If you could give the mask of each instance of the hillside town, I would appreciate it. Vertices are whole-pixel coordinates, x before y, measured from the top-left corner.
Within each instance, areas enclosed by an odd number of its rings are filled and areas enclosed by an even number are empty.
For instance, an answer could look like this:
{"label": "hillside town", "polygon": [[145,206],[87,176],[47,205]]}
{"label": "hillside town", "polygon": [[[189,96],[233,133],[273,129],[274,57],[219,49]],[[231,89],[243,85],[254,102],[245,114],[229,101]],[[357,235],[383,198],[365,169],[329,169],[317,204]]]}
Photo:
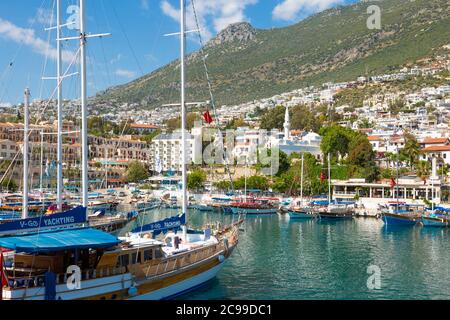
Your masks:
{"label": "hillside town", "polygon": [[[420,177],[404,158],[400,163],[403,175],[399,181],[402,187],[401,197],[412,200],[443,201],[447,198],[447,175],[450,164],[450,87],[448,83],[450,66],[450,60],[442,57],[435,59],[422,61],[421,65],[401,69],[398,73],[369,77],[359,77],[355,81],[342,83],[324,83],[321,88],[310,87],[235,106],[222,106],[216,110],[217,119],[211,124],[197,120],[188,137],[188,163],[205,168],[208,173],[208,185],[213,189],[213,181],[226,180],[225,159],[233,166],[233,173],[237,179],[243,174],[241,169],[246,166],[252,167],[252,174],[257,174],[258,150],[276,147],[289,157],[296,154],[309,153],[321,164],[327,157],[323,152],[322,137],[319,132],[291,127],[292,108],[303,104],[313,111],[320,106],[326,106],[328,118],[332,112],[336,123],[343,127],[365,134],[375,154],[374,164],[382,170],[396,168],[395,154],[405,147],[409,136],[418,141],[417,161],[430,163]],[[89,135],[90,168],[89,177],[92,189],[122,186],[127,183],[126,174],[131,163],[139,162],[148,169],[150,181],[158,188],[168,175],[176,181],[181,165],[180,131],[171,131],[166,125],[179,106],[167,106],[148,111],[136,113],[133,105],[120,106],[118,113],[94,113],[90,116],[121,125],[126,119],[126,134]],[[56,158],[56,121],[50,114],[55,104],[41,101],[34,101],[31,107],[34,114],[39,114],[46,105],[48,114],[47,120],[31,127],[31,144],[30,153],[33,187],[52,186],[55,182],[54,170]],[[9,174],[10,180],[20,189],[21,179],[21,161],[20,152],[23,139],[23,125],[20,121],[0,123],[0,154],[2,174]],[[362,177],[334,181],[334,194],[342,199],[354,199],[356,195],[368,198],[391,198],[390,185],[391,176],[378,177],[377,181],[367,181]],[[79,184],[80,144],[79,124],[67,118],[64,122],[64,131],[68,133],[64,138],[63,166],[66,173],[65,185],[75,185]],[[375,94],[365,97],[361,104],[342,103],[339,99],[340,95],[347,90],[364,90],[371,87],[382,88],[405,82],[411,79],[434,79],[439,85],[392,92],[380,90]],[[207,140],[222,146],[227,157],[216,160],[214,170],[210,170],[203,158]],[[283,123],[281,128],[261,129],[261,116],[277,107],[283,109]],[[233,146],[222,143],[226,136],[226,127],[237,119],[242,119],[242,125],[233,129]],[[19,108],[3,107],[3,118],[13,117],[23,109]],[[76,115],[77,101],[66,101],[66,114]],[[216,128],[222,128],[222,137],[218,139]],[[340,154],[338,161],[342,164],[346,155]],[[102,109],[95,105],[94,111]],[[143,139],[150,134],[152,139]],[[331,124],[330,118],[325,123]]]}

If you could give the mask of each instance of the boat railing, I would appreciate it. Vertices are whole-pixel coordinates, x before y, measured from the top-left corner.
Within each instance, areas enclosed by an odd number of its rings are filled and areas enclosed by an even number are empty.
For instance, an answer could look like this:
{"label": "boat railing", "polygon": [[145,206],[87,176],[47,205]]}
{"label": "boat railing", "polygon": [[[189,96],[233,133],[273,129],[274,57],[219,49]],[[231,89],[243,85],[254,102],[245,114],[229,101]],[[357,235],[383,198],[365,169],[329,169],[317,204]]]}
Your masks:
{"label": "boat railing", "polygon": [[158,263],[153,264],[149,264],[146,271],[146,277],[154,277],[178,270],[179,269],[198,262],[203,260],[211,256],[212,254],[217,252],[219,247],[222,244],[216,244],[209,246],[200,248],[192,250],[192,251],[171,257],[168,258]]}
{"label": "boat railing", "polygon": [[[34,288],[45,287],[45,275],[38,275],[36,276],[26,276],[11,278],[9,278],[8,283],[9,288],[13,290],[16,289]],[[83,270],[81,273],[81,281],[103,278],[123,274],[127,272],[126,267],[102,267],[102,268]],[[56,274],[56,285],[65,284],[70,276],[71,275],[66,273],[64,274]]]}

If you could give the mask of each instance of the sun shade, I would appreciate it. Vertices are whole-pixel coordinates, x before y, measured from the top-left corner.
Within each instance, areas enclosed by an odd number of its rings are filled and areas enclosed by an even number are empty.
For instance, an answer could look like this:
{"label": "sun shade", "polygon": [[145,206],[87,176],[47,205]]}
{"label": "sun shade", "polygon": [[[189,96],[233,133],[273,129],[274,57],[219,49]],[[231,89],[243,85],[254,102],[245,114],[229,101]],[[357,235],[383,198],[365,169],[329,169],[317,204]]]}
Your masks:
{"label": "sun shade", "polygon": [[0,238],[0,247],[7,249],[15,250],[17,252],[33,253],[42,252],[50,252],[73,249],[87,249],[108,248],[116,245],[121,241],[115,237],[107,233],[95,229],[87,228],[80,229],[73,229],[48,232],[44,232],[25,235]]}

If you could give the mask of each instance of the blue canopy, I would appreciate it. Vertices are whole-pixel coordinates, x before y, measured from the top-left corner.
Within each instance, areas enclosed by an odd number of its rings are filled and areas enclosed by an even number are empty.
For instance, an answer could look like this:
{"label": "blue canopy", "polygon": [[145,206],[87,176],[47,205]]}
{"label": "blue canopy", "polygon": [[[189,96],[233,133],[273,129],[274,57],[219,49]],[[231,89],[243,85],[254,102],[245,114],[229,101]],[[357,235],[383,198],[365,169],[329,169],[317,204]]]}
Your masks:
{"label": "blue canopy", "polygon": [[37,233],[20,236],[4,237],[0,239],[0,247],[16,251],[17,252],[33,253],[42,252],[51,252],[74,249],[87,249],[108,248],[116,245],[122,241],[107,233],[95,229],[87,228],[81,228],[79,229],[71,229]]}

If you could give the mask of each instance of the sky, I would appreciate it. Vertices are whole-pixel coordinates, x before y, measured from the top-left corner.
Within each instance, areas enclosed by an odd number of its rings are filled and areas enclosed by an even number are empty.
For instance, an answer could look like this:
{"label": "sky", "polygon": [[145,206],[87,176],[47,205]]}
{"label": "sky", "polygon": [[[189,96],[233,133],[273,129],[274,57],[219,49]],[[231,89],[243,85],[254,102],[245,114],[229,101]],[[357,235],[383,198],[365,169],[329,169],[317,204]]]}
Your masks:
{"label": "sky", "polygon": [[[166,64],[179,57],[179,42],[177,36],[163,36],[179,31],[179,0],[86,0],[86,26],[89,34],[110,33],[112,36],[88,39],[88,96],[109,87],[129,82]],[[0,5],[0,106],[15,104],[23,101],[23,92],[25,87],[30,87],[32,99],[42,99],[55,98],[56,81],[52,79],[41,80],[45,77],[54,77],[56,73],[56,30],[44,30],[55,25],[56,0],[1,0]],[[341,4],[356,2],[356,0],[194,0],[194,5],[202,36],[206,42],[231,23],[245,21],[250,22],[254,27],[264,29],[288,26],[325,9]],[[67,75],[62,84],[64,98],[72,99],[80,96],[78,55],[78,41],[68,40],[63,42],[63,59],[62,74]],[[77,24],[74,20],[78,0],[61,0],[63,24],[69,24],[62,29],[63,37],[72,37],[77,35]],[[192,7],[191,0],[187,0],[187,29],[193,30],[197,29]],[[198,49],[198,36],[190,35],[187,44],[190,52]]]}

